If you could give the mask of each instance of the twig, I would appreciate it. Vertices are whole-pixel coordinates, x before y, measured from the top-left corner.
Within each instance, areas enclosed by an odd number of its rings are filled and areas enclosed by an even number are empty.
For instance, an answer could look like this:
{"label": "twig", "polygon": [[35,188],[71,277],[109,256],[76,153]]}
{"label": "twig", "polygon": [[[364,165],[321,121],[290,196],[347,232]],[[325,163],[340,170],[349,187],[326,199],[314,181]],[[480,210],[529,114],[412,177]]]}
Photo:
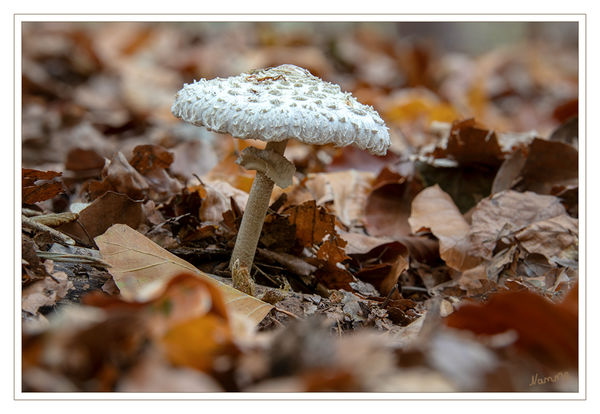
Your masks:
{"label": "twig", "polygon": [[101,260],[101,259],[90,256],[71,254],[51,252],[41,251],[36,251],[37,255],[41,258],[50,259],[56,262],[67,262],[87,264],[101,266],[110,269],[111,265]]}
{"label": "twig", "polygon": [[279,321],[275,318],[271,316],[269,316],[269,319],[273,322],[274,322],[280,326],[283,327],[286,325],[284,325]]}
{"label": "twig", "polygon": [[68,245],[76,245],[75,241],[70,237],[54,229],[43,224],[39,223],[24,215],[22,215],[22,222],[23,226],[31,229],[46,233],[50,235],[61,242]]}
{"label": "twig", "polygon": [[22,208],[22,214],[28,217],[36,216],[40,216],[44,214],[43,212],[38,211],[27,208]]}
{"label": "twig", "polygon": [[384,308],[387,306],[390,301],[393,294],[397,291],[399,285],[395,284],[388,294],[386,298],[380,307],[383,308]]}
{"label": "twig", "polygon": [[403,291],[412,291],[429,293],[429,290],[423,287],[413,286],[402,286],[401,289]]}
{"label": "twig", "polygon": [[290,312],[283,309],[279,308],[275,306],[273,308],[277,311],[289,316],[295,319],[301,320],[304,319]]}
{"label": "twig", "polygon": [[270,281],[277,286],[281,286],[279,285],[281,284],[274,280],[266,273],[255,264],[253,264],[253,267],[257,269],[256,270],[264,276]]}

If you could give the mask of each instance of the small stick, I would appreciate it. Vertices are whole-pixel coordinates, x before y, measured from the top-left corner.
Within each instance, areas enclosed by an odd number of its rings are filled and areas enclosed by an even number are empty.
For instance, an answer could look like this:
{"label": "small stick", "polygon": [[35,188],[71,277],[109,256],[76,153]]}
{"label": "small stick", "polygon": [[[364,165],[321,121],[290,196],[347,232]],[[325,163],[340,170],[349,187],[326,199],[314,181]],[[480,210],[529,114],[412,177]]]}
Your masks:
{"label": "small stick", "polygon": [[384,308],[387,306],[390,301],[393,294],[397,291],[399,285],[395,284],[388,294],[386,298],[380,307],[383,308]]}
{"label": "small stick", "polygon": [[27,216],[29,217],[36,216],[40,216],[44,214],[43,212],[42,212],[27,208],[22,208],[22,214]]}
{"label": "small stick", "polygon": [[43,224],[39,223],[24,215],[22,215],[22,222],[23,226],[38,231],[47,233],[59,241],[68,245],[74,245],[76,244],[74,240],[68,236],[54,229]]}
{"label": "small stick", "polygon": [[260,273],[264,276],[270,281],[274,284],[279,286],[280,284],[269,276],[266,272],[262,271],[256,264],[253,264],[253,267]]}
{"label": "small stick", "polygon": [[289,316],[295,319],[300,319],[298,320],[304,319],[290,312],[283,309],[279,308],[275,306],[273,308],[277,311]]}
{"label": "small stick", "polygon": [[402,286],[402,291],[412,291],[429,293],[429,290],[423,287],[413,286]]}
{"label": "small stick", "polygon": [[52,252],[40,251],[36,251],[36,254],[41,258],[50,259],[56,262],[69,262],[86,264],[95,265],[101,266],[107,268],[111,268],[110,264],[107,263],[98,258],[90,256],[71,254]]}

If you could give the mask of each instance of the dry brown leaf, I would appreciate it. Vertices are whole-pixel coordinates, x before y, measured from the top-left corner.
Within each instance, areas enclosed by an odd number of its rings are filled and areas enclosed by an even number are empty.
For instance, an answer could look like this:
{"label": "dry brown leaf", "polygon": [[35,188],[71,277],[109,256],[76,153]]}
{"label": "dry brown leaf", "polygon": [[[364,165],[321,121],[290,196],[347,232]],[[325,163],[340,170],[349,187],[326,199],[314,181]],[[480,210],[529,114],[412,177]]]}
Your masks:
{"label": "dry brown leaf", "polygon": [[48,276],[31,284],[23,289],[22,296],[22,310],[28,312],[33,315],[37,314],[40,307],[56,305],[57,301],[65,297],[68,291],[73,288],[73,283],[69,281],[66,273],[61,271],[52,271],[53,267],[51,261],[46,261],[45,266],[48,273],[52,275],[51,277]]}
{"label": "dry brown leaf", "polygon": [[164,148],[158,145],[138,145],[133,150],[133,156],[130,161],[130,165],[142,174],[146,174],[150,171],[157,169],[165,169],[169,167],[173,161],[174,157],[172,153],[168,151]]}
{"label": "dry brown leaf", "polygon": [[136,229],[144,220],[143,211],[141,203],[133,200],[126,195],[117,193],[108,191],[100,197],[96,199],[79,213],[78,221],[67,223],[57,228],[62,232],[69,235],[78,241],[86,245],[93,245],[93,238],[103,233],[111,226],[116,223],[125,224],[132,228]]}
{"label": "dry brown leaf", "polygon": [[241,210],[244,210],[248,199],[248,193],[234,187],[229,183],[225,181],[207,181],[200,185],[188,189],[191,191],[198,191],[202,199],[202,202],[198,214],[201,221],[211,223],[219,223],[223,218],[223,213],[231,209],[231,199],[233,199]]}
{"label": "dry brown leaf", "polygon": [[440,257],[452,268],[458,270],[470,269],[478,264],[479,260],[471,255],[470,249],[471,245],[468,236],[471,228],[454,203],[451,197],[440,189],[438,184],[427,188],[417,195],[413,201],[409,222],[413,232],[416,233],[424,229],[428,229],[440,240]]}
{"label": "dry brown leaf", "polygon": [[236,163],[238,157],[235,152],[231,152],[206,175],[207,180],[218,181],[225,181],[234,187],[248,193],[250,192],[256,171],[248,171]]}
{"label": "dry brown leaf", "polygon": [[380,293],[385,296],[389,294],[392,289],[396,284],[401,273],[408,269],[409,250],[401,242],[390,242],[376,247],[365,254],[353,256],[360,262],[366,262],[356,274],[356,277],[375,286]]}
{"label": "dry brown leaf", "polygon": [[102,173],[102,181],[90,181],[84,187],[89,193],[91,199],[95,199],[108,191],[112,191],[124,194],[135,200],[143,199],[148,191],[149,185],[146,179],[134,168],[129,163],[122,153],[118,152],[105,166]]}
{"label": "dry brown leaf", "polygon": [[530,253],[538,253],[543,255],[550,260],[555,260],[559,259],[577,262],[578,256],[578,221],[565,214],[545,220],[533,223],[517,233],[515,236],[522,246]]}
{"label": "dry brown leaf", "polygon": [[411,231],[408,221],[410,214],[412,200],[423,188],[422,183],[414,177],[414,172],[412,165],[407,167],[405,162],[396,166],[399,171],[385,167],[375,179],[372,190],[367,197],[365,209],[365,227],[370,235],[379,237],[384,236],[391,237],[395,239],[409,235]]}
{"label": "dry brown leaf", "polygon": [[31,204],[50,199],[63,192],[64,192],[63,184],[59,181],[55,181],[53,180],[63,174],[59,172],[49,171],[42,171],[23,168],[22,171],[22,203]]}
{"label": "dry brown leaf", "polygon": [[523,181],[517,185],[520,191],[527,190],[535,192],[539,194],[551,194],[554,187],[561,186],[576,185],[578,181],[578,152],[573,146],[561,142],[536,139],[529,145],[529,153],[522,171]]}
{"label": "dry brown leaf", "polygon": [[531,192],[522,193],[510,190],[501,192],[481,201],[472,212],[472,226],[470,238],[473,244],[472,254],[485,258],[490,258],[498,240],[505,236],[510,236],[533,223],[544,221],[548,219],[566,214],[564,208],[557,197],[536,194]]}
{"label": "dry brown leaf", "polygon": [[326,235],[333,235],[336,233],[335,226],[335,217],[325,211],[325,209],[317,206],[315,200],[311,200],[299,205],[288,208],[283,213],[288,215],[289,224],[295,225],[296,229],[296,238],[303,247],[310,246],[323,240]]}
{"label": "dry brown leaf", "polygon": [[190,272],[216,285],[221,292],[228,310],[235,314],[248,318],[257,325],[273,307],[253,297],[242,293],[227,285],[213,279],[190,264],[165,250],[136,231],[124,225],[117,224],[108,229],[103,235],[96,237],[96,243],[104,260],[111,265],[110,271],[125,300],[134,301],[147,301],[161,291],[171,278],[184,271]]}
{"label": "dry brown leaf", "polygon": [[374,177],[374,173],[354,170],[347,170],[338,172],[310,174],[304,184],[312,194],[318,205],[323,205],[328,203],[332,203],[331,209],[345,226],[350,226],[354,224],[361,224],[364,219],[364,212],[367,195]]}
{"label": "dry brown leaf", "polygon": [[[466,304],[460,307],[446,319],[446,324],[454,328],[469,330],[477,334],[490,335],[503,333],[510,330],[515,331],[518,335],[515,345],[518,349],[552,369],[577,368],[578,356],[578,330],[577,307],[571,305],[576,299],[570,297],[565,305],[552,303],[543,297],[525,290],[501,292],[491,296],[489,302],[482,305],[474,304]],[[573,289],[577,290],[577,284]]]}

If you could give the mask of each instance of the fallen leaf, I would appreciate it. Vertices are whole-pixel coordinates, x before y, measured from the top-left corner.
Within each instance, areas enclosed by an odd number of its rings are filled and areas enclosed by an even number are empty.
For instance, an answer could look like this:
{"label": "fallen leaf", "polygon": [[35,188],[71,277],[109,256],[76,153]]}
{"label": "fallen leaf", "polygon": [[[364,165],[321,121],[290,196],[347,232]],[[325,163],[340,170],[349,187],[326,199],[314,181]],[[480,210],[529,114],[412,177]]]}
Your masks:
{"label": "fallen leaf", "polygon": [[385,166],[398,160],[399,156],[389,151],[385,156],[377,156],[353,146],[346,146],[341,148],[337,148],[333,156],[331,162],[325,166],[326,172],[335,172],[353,170],[369,172],[377,175]]}
{"label": "fallen leaf", "polygon": [[365,254],[357,255],[353,256],[361,265],[359,270],[355,274],[357,278],[373,285],[383,296],[387,296],[397,283],[400,275],[408,268],[409,252],[405,245],[399,242],[390,242],[376,247]]}
{"label": "fallen leaf", "polygon": [[532,358],[539,361],[552,369],[577,369],[578,359],[578,321],[576,309],[569,304],[563,306],[551,302],[541,296],[526,290],[516,291],[500,292],[490,296],[489,301],[484,304],[466,304],[461,306],[444,320],[446,325],[458,329],[465,329],[480,335],[492,335],[514,330],[518,335],[515,346]]}
{"label": "fallen leaf", "polygon": [[411,233],[411,229],[408,220],[411,210],[411,205],[414,198],[423,188],[422,184],[412,176],[403,176],[386,168],[384,168],[375,180],[376,184],[367,197],[364,215],[365,227],[370,235],[378,237],[390,237],[396,239],[407,236]]}
{"label": "fallen leaf", "polygon": [[535,138],[529,146],[528,151],[527,159],[521,172],[522,181],[518,183],[517,188],[520,191],[531,191],[541,194],[551,194],[554,187],[577,184],[578,180],[578,151],[572,146],[568,144],[556,141],[549,141]]}
{"label": "fallen leaf", "polygon": [[26,204],[31,204],[50,199],[59,194],[64,192],[63,184],[59,181],[54,180],[55,178],[60,177],[63,173],[52,171],[41,171],[32,169],[22,168],[22,202]]}
{"label": "fallen leaf", "polygon": [[318,207],[315,200],[311,200],[297,206],[289,207],[282,213],[288,215],[288,219],[290,224],[295,226],[296,230],[296,238],[302,247],[313,245],[322,241],[326,235],[332,235],[336,233],[335,226],[335,216],[329,213],[322,207]]}
{"label": "fallen leaf", "polygon": [[133,156],[129,162],[131,166],[135,168],[139,172],[144,175],[151,171],[158,169],[165,169],[170,166],[174,159],[173,154],[162,147],[158,145],[138,145],[133,150]]}
{"label": "fallen leaf", "polygon": [[[367,195],[374,177],[372,173],[352,169],[338,172],[309,174],[304,185],[310,192],[318,205],[327,205],[330,209],[346,227],[363,223],[364,212]],[[332,203],[330,207],[328,203]]]}
{"label": "fallen leaf", "polygon": [[410,218],[408,220],[414,234],[427,228],[440,240],[440,257],[452,268],[458,270],[470,269],[478,264],[480,260],[473,256],[470,251],[471,245],[468,236],[471,228],[458,209],[448,194],[443,191],[437,185],[427,188],[418,194],[413,201]]}
{"label": "fallen leaf", "polygon": [[231,199],[233,199],[237,205],[242,211],[245,209],[249,194],[234,187],[226,181],[212,181],[208,180],[203,185],[195,187],[199,192],[199,187],[202,187],[205,194],[202,198],[202,202],[198,214],[199,218],[204,222],[211,223],[217,223],[223,220],[223,213],[231,209]]}
{"label": "fallen leaf", "polygon": [[474,119],[468,119],[463,121],[457,121],[453,123],[449,136],[436,148],[428,154],[436,158],[448,158],[457,161],[460,165],[481,164],[495,166],[499,166],[504,159],[504,153],[499,143],[498,138],[494,131],[484,129],[476,125]]}
{"label": "fallen leaf", "polygon": [[248,171],[236,163],[238,156],[235,152],[231,152],[210,171],[206,176],[207,180],[218,181],[225,181],[234,187],[248,193],[250,192],[256,171]]}
{"label": "fallen leaf", "polygon": [[[490,258],[497,243],[502,237],[509,236],[534,223],[544,221],[567,213],[557,197],[537,194],[530,192],[521,193],[509,190],[495,194],[489,198],[481,201],[472,212],[472,224],[470,238],[473,245],[471,253],[482,258]],[[566,236],[570,238],[568,230]]]}
{"label": "fallen leaf", "polygon": [[146,179],[134,168],[129,163],[122,153],[118,152],[105,166],[102,173],[102,181],[88,181],[84,187],[84,191],[88,192],[91,199],[95,199],[101,196],[108,191],[113,191],[119,193],[125,194],[132,199],[137,200],[143,199],[149,190],[149,185]]}
{"label": "fallen leaf", "polygon": [[102,234],[110,227],[115,224],[124,224],[135,229],[142,223],[144,219],[142,206],[141,202],[133,200],[126,195],[108,191],[101,196],[97,198],[88,206],[79,213],[79,217],[77,221],[61,225],[58,229],[62,232],[71,236],[81,243],[89,246],[93,244],[93,239],[97,236]]}
{"label": "fallen leaf", "polygon": [[54,306],[58,301],[66,296],[68,291],[73,288],[73,283],[68,278],[67,273],[60,271],[53,271],[51,261],[46,261],[45,266],[47,271],[50,275],[29,285],[23,289],[21,306],[22,310],[28,312],[33,315],[37,314],[40,307],[47,306]]}
{"label": "fallen leaf", "polygon": [[520,245],[530,253],[535,253],[542,254],[550,260],[555,262],[566,261],[571,261],[576,263],[578,258],[578,221],[565,214],[544,220],[535,222],[516,233],[515,238],[520,241]]}
{"label": "fallen leaf", "polygon": [[213,279],[190,264],[165,250],[134,230],[125,225],[115,224],[102,235],[95,238],[96,243],[104,260],[111,265],[110,271],[124,299],[130,301],[147,301],[161,291],[171,278],[184,271],[190,272],[205,280],[215,284],[222,293],[226,306],[232,313],[241,315],[248,318],[257,324],[270,312],[272,306],[253,297],[242,293],[231,287]]}
{"label": "fallen leaf", "polygon": [[65,164],[65,169],[72,171],[76,171],[101,170],[105,164],[105,159],[92,149],[74,148],[67,153]]}

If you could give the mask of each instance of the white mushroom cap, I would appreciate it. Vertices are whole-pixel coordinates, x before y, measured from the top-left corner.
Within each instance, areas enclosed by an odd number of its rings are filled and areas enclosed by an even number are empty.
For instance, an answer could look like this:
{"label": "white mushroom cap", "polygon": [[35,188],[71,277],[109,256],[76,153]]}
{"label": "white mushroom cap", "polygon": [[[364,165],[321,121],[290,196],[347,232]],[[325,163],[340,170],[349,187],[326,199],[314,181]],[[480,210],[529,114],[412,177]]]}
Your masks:
{"label": "white mushroom cap", "polygon": [[287,64],[227,78],[202,79],[191,84],[186,84],[178,93],[171,113],[183,120],[219,133],[228,133],[237,138],[279,142],[291,138],[307,144],[346,146],[351,144],[379,155],[385,154],[390,144],[388,129],[379,115],[372,107],[359,103],[350,93],[341,91],[339,86],[323,81],[305,69]]}

